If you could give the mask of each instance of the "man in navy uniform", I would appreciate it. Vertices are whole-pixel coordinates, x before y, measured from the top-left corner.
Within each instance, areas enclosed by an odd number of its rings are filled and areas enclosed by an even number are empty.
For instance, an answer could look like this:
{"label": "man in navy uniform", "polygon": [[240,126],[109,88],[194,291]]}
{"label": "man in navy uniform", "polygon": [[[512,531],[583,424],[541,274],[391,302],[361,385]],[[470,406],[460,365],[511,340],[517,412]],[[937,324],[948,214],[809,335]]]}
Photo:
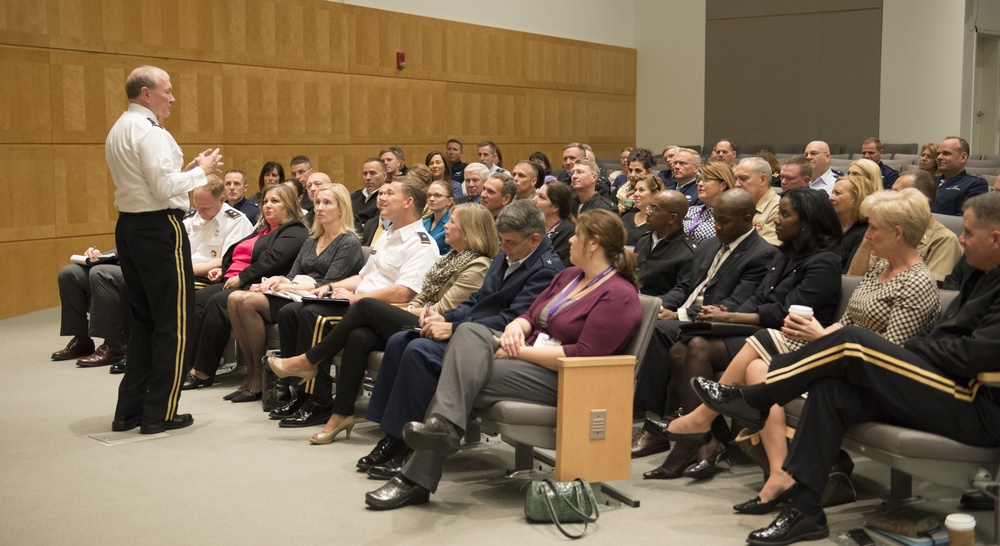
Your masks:
{"label": "man in navy uniform", "polygon": [[931,209],[933,213],[952,215],[961,215],[963,205],[968,199],[988,192],[988,185],[985,180],[976,176],[967,174],[965,167],[970,150],[969,144],[964,138],[950,136],[940,143],[938,148],[937,163],[941,175],[936,178],[938,184],[936,197]]}

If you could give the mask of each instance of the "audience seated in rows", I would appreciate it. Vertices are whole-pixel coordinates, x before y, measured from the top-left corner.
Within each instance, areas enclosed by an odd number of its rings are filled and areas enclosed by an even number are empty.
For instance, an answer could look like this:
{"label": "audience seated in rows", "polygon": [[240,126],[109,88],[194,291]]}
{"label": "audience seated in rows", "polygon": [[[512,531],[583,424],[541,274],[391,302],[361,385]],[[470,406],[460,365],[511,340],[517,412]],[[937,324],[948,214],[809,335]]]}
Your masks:
{"label": "audience seated in rows", "polygon": [[342,184],[325,184],[315,192],[314,201],[315,221],[310,230],[310,237],[304,241],[289,271],[269,277],[251,285],[248,290],[234,292],[228,299],[227,306],[234,336],[238,344],[241,361],[247,368],[246,378],[240,388],[223,398],[237,403],[260,399],[262,390],[261,363],[265,349],[265,324],[275,322],[281,309],[293,303],[290,299],[268,294],[275,291],[295,291],[300,293],[313,290],[319,286],[342,280],[357,273],[363,265],[361,247],[354,228],[349,192]]}
{"label": "audience seated in rows", "polygon": [[[571,251],[574,266],[560,272],[525,313],[506,325],[502,332],[487,325],[467,322],[458,326],[443,359],[438,386],[425,416],[406,424],[402,431],[406,443],[413,452],[396,475],[382,487],[366,494],[366,504],[375,509],[386,510],[427,502],[439,483],[444,459],[456,451],[468,417],[473,409],[486,407],[499,400],[515,400],[555,406],[557,398],[557,358],[610,355],[622,352],[639,324],[640,314],[632,255],[624,250],[625,234],[617,215],[610,211],[590,210],[580,215]],[[540,230],[531,237],[541,237]]]}

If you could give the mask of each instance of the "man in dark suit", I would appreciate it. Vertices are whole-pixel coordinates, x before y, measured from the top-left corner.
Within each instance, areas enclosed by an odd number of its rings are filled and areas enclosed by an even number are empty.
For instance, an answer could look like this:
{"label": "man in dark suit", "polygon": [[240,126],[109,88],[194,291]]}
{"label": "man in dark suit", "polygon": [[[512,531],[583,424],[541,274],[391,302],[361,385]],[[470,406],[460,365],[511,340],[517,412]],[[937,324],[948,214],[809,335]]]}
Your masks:
{"label": "man in dark suit", "polygon": [[367,419],[380,423],[380,429],[387,434],[369,454],[358,461],[358,467],[368,470],[371,477],[390,479],[401,465],[408,451],[402,439],[402,428],[409,421],[422,419],[435,393],[444,355],[454,327],[463,322],[474,322],[498,331],[527,310],[563,266],[546,235],[544,217],[533,202],[520,200],[506,206],[497,219],[502,251],[493,261],[481,289],[455,308],[440,315],[433,313],[424,320],[421,333],[401,332],[391,337],[387,343],[376,382],[366,414]]}
{"label": "man in dark suit", "polygon": [[[639,373],[634,399],[635,408],[660,414],[665,410],[670,379],[670,348],[678,338],[680,323],[696,320],[703,305],[716,305],[734,309],[753,295],[767,271],[767,265],[778,250],[758,235],[753,223],[756,202],[748,192],[737,188],[723,193],[715,208],[716,237],[708,240],[695,251],[690,274],[662,297],[662,308]],[[668,449],[669,443],[641,428],[633,436],[632,457],[640,457]]]}
{"label": "man in dark suit", "polygon": [[647,209],[647,224],[651,230],[639,237],[635,250],[638,255],[636,265],[641,284],[640,293],[657,296],[665,294],[687,275],[690,270],[695,250],[684,234],[682,222],[688,208],[686,196],[672,189],[660,193],[653,197]]}
{"label": "man in dark suit", "polygon": [[377,195],[380,187],[386,182],[387,176],[385,165],[377,158],[369,158],[364,162],[362,173],[365,185],[351,194],[351,201],[354,217],[356,231],[362,231],[368,220],[378,216],[377,201]]}

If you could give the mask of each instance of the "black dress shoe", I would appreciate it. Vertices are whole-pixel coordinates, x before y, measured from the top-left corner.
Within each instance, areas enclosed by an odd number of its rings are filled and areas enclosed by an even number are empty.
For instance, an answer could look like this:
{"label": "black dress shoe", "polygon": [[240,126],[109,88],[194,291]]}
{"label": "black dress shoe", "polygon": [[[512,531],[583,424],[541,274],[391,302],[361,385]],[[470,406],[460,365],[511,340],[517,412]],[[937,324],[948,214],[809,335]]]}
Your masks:
{"label": "black dress shoe", "polygon": [[261,400],[262,396],[262,392],[255,392],[242,390],[239,394],[231,398],[230,401],[234,403],[240,403],[256,401]]}
{"label": "black dress shoe", "polygon": [[400,472],[404,463],[412,452],[409,448],[405,448],[390,460],[381,465],[372,466],[366,471],[367,475],[370,479],[383,480],[390,480]]}
{"label": "black dress shoe", "polygon": [[752,407],[748,404],[743,396],[742,387],[725,385],[700,377],[694,377],[691,381],[691,386],[694,392],[705,405],[714,411],[729,417],[737,419],[759,429],[763,428],[768,411]]}
{"label": "black dress shoe", "polygon": [[390,435],[386,435],[380,440],[369,454],[360,458],[357,462],[357,468],[365,471],[372,467],[386,464],[400,453],[407,450],[406,444],[403,440]]}
{"label": "black dress shoe", "polygon": [[435,451],[445,456],[451,455],[458,451],[461,439],[461,434],[455,425],[439,415],[432,415],[423,422],[411,422],[404,425],[403,436],[408,446],[415,451],[420,450],[428,450]]}
{"label": "black dress shoe", "polygon": [[697,480],[704,479],[714,476],[717,470],[718,463],[722,460],[726,460],[729,464],[731,469],[732,465],[728,458],[725,445],[713,437],[709,443],[698,449],[698,462],[683,471],[683,476]]}
{"label": "black dress shoe", "polygon": [[186,377],[182,385],[181,390],[192,390],[201,387],[208,387],[214,384],[214,377],[210,377],[206,379],[202,379],[189,372]]}
{"label": "black dress shoe", "polygon": [[163,432],[166,430],[173,430],[187,427],[193,424],[193,417],[189,414],[176,414],[174,418],[170,420],[151,423],[143,422],[140,427],[140,434],[155,434]]}
{"label": "black dress shoe", "polygon": [[94,341],[90,338],[85,336],[74,336],[68,343],[64,349],[55,352],[51,354],[51,360],[56,361],[70,360],[88,356],[93,354],[95,351]]}
{"label": "black dress shoe", "polygon": [[789,501],[794,493],[796,486],[794,485],[770,501],[766,502],[762,502],[759,495],[743,503],[734,505],[733,508],[736,512],[754,515],[759,515],[769,513],[776,509],[779,504]]}
{"label": "black dress shoe", "polygon": [[117,416],[112,420],[112,431],[119,432],[128,431],[140,426],[141,424],[141,417],[129,417],[129,418]]}
{"label": "black dress shoe", "polygon": [[315,400],[309,399],[301,405],[298,411],[291,415],[282,419],[278,426],[282,428],[295,428],[306,427],[324,424],[333,413],[333,405],[332,401],[325,404],[319,404]]}
{"label": "black dress shoe", "polygon": [[643,427],[639,427],[633,432],[631,444],[631,458],[641,458],[649,455],[666,451],[670,449],[670,441],[653,434],[652,434]]}
{"label": "black dress shoe", "polygon": [[410,483],[400,475],[391,479],[379,489],[366,493],[365,502],[371,508],[377,510],[390,510],[410,505],[424,504],[429,501],[429,491],[420,485]]}
{"label": "black dress shoe", "polygon": [[792,507],[786,507],[768,527],[751,532],[746,541],[752,545],[781,546],[801,541],[818,540],[830,536],[824,512],[820,512],[814,515],[806,515]]}
{"label": "black dress shoe", "polygon": [[[966,509],[977,510],[994,510],[996,501],[984,491],[972,491],[963,493],[960,499],[960,505]],[[997,490],[997,486],[989,486],[988,490],[995,494]]]}
{"label": "black dress shoe", "polygon": [[238,389],[228,394],[223,397],[223,400],[229,401],[238,396],[244,392],[242,388],[238,388]]}
{"label": "black dress shoe", "polygon": [[269,412],[269,418],[273,420],[283,419],[296,413],[310,397],[305,393],[303,391],[299,390],[296,395],[289,400],[284,404],[274,409]]}
{"label": "black dress shoe", "polygon": [[122,357],[124,358],[120,361],[111,365],[109,372],[111,374],[124,374],[126,369],[126,358]]}

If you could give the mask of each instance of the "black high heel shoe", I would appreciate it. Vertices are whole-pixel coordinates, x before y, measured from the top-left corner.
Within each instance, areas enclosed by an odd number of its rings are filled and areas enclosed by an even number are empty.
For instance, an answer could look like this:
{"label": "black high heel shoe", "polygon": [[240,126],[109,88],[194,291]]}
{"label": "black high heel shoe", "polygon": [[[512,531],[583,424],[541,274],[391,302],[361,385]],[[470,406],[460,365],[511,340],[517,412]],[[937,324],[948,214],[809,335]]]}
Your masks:
{"label": "black high heel shoe", "polygon": [[707,432],[700,435],[676,435],[674,436],[684,436],[678,439],[664,462],[658,467],[643,474],[643,479],[675,479],[681,477],[685,469],[698,462],[698,452],[701,447],[709,442],[712,438],[711,434]]}
{"label": "black high heel shoe", "polygon": [[797,485],[796,483],[770,501],[766,502],[762,502],[759,495],[743,503],[734,505],[733,509],[737,512],[745,514],[760,515],[769,513],[775,510],[779,504],[790,501],[794,495]]}
{"label": "black high heel shoe", "polygon": [[693,440],[697,441],[702,439],[710,432],[692,433],[685,434],[670,432],[668,428],[673,419],[668,419],[646,418],[643,424],[643,429],[653,435],[666,440],[674,441]]}
{"label": "black high heel shoe", "polygon": [[728,463],[730,468],[732,468],[732,464],[726,451],[726,445],[713,437],[709,442],[698,450],[698,455],[700,459],[697,463],[687,468],[683,473],[684,477],[692,478],[698,480],[711,477],[717,472],[717,466],[720,461],[724,460]]}

